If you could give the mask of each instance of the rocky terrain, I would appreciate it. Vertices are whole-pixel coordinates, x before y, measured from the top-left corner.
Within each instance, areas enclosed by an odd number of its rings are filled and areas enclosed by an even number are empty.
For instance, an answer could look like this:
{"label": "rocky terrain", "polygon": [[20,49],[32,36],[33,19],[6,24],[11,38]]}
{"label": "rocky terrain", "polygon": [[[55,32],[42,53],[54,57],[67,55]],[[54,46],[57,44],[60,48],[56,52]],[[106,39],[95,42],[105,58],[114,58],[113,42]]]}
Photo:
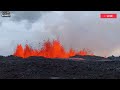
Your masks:
{"label": "rocky terrain", "polygon": [[17,57],[11,56],[6,57],[0,56],[0,79],[120,79],[120,57],[116,57],[112,56],[107,58],[96,56],[77,56],[71,57],[67,59],[55,58],[57,59],[52,59],[41,57],[30,57],[25,59]]}

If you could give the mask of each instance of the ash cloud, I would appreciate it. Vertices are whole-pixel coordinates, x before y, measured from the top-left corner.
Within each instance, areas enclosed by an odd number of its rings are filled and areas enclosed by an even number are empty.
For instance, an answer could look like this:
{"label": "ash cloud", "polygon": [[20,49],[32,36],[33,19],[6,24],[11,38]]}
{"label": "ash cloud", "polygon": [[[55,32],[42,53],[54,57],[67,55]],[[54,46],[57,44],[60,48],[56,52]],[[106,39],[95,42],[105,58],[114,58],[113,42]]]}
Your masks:
{"label": "ash cloud", "polygon": [[[106,56],[114,54],[115,55],[120,55],[120,41],[119,43],[120,33],[120,16],[119,18],[120,13],[119,11],[58,11],[49,11],[38,11],[20,11],[12,11],[11,13],[12,13],[11,18],[4,18],[0,17],[0,43],[1,41],[0,45],[0,55],[8,55],[12,54],[15,49],[17,44],[20,43],[23,45],[27,44],[25,43],[30,43],[34,48],[38,48],[39,44],[39,41],[42,45],[42,41],[48,39],[52,39],[59,38],[59,39],[65,48],[68,49],[71,47],[76,50],[81,50],[79,49],[87,48],[91,50],[97,55]],[[98,16],[102,13],[115,13],[119,14],[117,19],[102,19]]]}

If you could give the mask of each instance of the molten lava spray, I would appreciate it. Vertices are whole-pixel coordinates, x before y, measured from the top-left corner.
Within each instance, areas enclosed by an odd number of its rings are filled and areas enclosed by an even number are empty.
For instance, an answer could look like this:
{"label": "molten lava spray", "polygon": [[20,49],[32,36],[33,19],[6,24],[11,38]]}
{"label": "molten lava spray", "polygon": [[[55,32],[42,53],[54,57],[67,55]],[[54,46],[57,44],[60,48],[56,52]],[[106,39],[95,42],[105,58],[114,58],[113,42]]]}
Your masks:
{"label": "molten lava spray", "polygon": [[71,48],[69,51],[66,51],[59,41],[60,40],[54,40],[51,42],[48,40],[44,42],[42,48],[38,49],[32,49],[27,43],[24,49],[21,44],[19,46],[18,44],[15,53],[14,51],[14,56],[23,57],[21,58],[26,58],[32,56],[42,56],[48,58],[68,58],[72,56],[79,55],[83,55],[81,56],[88,55],[94,56],[92,55],[94,55],[89,49],[85,49],[81,50],[78,52],[77,52]]}

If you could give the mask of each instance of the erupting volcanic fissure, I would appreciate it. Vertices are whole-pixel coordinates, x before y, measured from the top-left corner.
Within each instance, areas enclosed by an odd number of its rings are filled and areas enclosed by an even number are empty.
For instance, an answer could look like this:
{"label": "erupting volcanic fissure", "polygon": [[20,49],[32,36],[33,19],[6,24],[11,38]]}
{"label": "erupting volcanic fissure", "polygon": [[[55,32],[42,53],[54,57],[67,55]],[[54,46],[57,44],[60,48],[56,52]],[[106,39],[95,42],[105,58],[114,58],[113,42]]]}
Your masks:
{"label": "erupting volcanic fissure", "polygon": [[26,46],[23,48],[21,44],[17,45],[16,51],[15,51],[13,55],[16,56],[20,57],[25,58],[32,56],[42,56],[48,58],[68,58],[72,56],[79,55],[84,55],[82,56],[87,55],[91,55],[91,56],[95,55],[88,49],[85,49],[81,50],[78,52],[71,48],[69,51],[66,51],[65,49],[61,44],[59,40],[54,40],[51,42],[48,40],[44,42],[42,48],[38,49],[32,49],[27,43]]}

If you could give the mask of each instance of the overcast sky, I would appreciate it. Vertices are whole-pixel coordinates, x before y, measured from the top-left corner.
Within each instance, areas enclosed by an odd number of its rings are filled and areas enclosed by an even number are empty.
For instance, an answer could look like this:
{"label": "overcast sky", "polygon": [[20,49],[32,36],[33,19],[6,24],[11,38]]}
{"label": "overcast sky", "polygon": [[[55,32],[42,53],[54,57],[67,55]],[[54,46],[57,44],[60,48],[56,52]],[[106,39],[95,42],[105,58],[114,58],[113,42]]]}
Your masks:
{"label": "overcast sky", "polygon": [[[120,16],[119,18],[120,12],[118,11],[69,11],[11,11],[11,17],[0,17],[0,55],[9,55],[13,53],[15,49],[17,44],[22,43],[20,44],[25,45],[27,43],[31,44],[34,48],[38,48],[39,43],[43,44],[42,43],[42,41],[48,39],[54,39],[58,37],[65,48],[67,49],[71,47],[75,49],[75,50],[79,50],[83,48],[88,48],[92,50],[96,55],[99,55],[106,56],[114,54],[115,55],[120,55]],[[119,16],[115,19],[101,19],[100,16],[101,13],[115,13]]]}

